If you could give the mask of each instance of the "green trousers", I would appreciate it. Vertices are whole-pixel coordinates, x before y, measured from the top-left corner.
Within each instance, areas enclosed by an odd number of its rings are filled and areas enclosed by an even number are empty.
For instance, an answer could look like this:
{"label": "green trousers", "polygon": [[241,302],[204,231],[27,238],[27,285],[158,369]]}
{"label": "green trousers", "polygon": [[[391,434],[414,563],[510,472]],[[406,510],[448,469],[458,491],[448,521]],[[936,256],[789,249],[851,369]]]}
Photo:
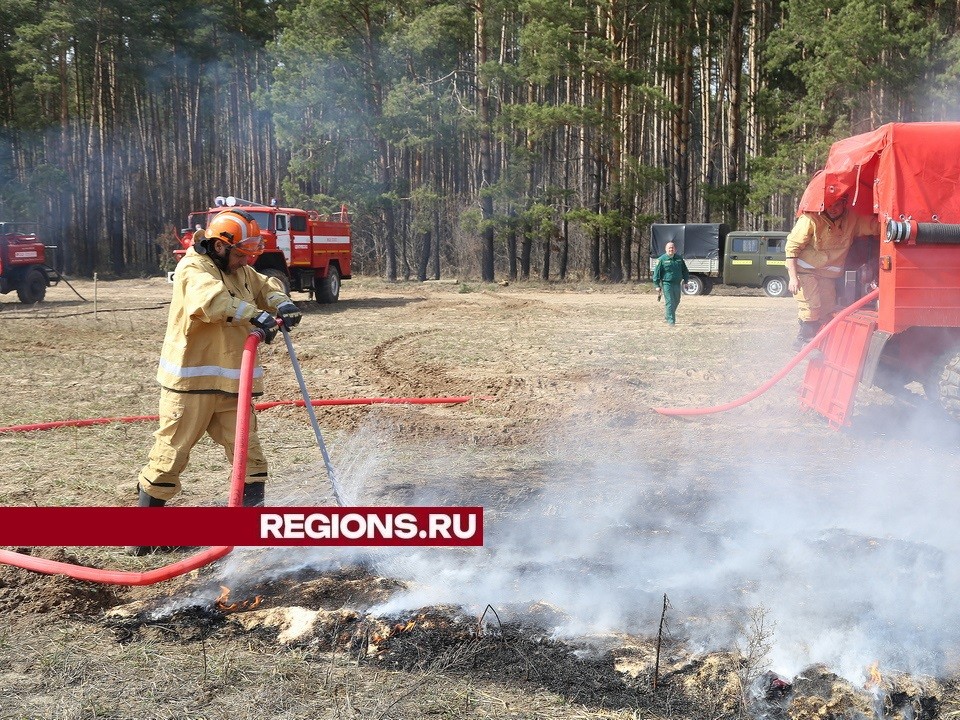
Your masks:
{"label": "green trousers", "polygon": [[665,314],[665,319],[668,324],[675,324],[676,318],[676,310],[680,302],[681,296],[681,282],[664,282],[662,284]]}

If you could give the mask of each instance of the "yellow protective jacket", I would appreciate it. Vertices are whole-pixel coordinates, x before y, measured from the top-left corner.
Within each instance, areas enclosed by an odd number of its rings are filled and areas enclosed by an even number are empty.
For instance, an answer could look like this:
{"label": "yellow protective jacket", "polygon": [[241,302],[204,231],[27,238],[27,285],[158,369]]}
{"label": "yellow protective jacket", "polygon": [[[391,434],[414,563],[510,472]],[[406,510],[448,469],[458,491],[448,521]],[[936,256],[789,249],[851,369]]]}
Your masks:
{"label": "yellow protective jacket", "polygon": [[[248,336],[255,328],[249,321],[264,309],[276,313],[277,306],[290,298],[282,292],[282,285],[278,279],[266,277],[248,266],[242,266],[232,273],[221,271],[207,255],[198,254],[192,247],[177,265],[167,327],[162,348],[157,380],[165,388],[181,392],[204,392],[217,391],[235,394],[239,391],[240,368],[244,345]],[[253,394],[262,394],[262,366],[255,368]]]}
{"label": "yellow protective jacket", "polygon": [[797,258],[799,272],[811,272],[828,277],[839,277],[842,273],[847,254],[854,237],[875,236],[879,234],[879,224],[874,216],[866,217],[846,210],[835,222],[831,220],[823,213],[804,213],[797,220],[786,241],[785,250],[786,258]]}

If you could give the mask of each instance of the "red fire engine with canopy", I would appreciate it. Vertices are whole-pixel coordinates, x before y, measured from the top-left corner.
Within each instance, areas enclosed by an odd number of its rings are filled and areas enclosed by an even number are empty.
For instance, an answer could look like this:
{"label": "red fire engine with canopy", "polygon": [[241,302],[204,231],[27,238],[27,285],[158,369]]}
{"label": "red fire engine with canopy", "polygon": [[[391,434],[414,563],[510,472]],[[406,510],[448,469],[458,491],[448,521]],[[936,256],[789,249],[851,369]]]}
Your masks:
{"label": "red fire engine with canopy", "polygon": [[188,227],[182,230],[178,239],[184,249],[173,251],[179,259],[193,243],[195,233],[203,231],[213,216],[232,207],[240,207],[256,219],[260,227],[265,249],[253,266],[263,274],[279,278],[287,291],[294,290],[315,293],[318,302],[331,303],[338,301],[342,279],[351,279],[352,242],[349,216],[346,206],[342,206],[340,212],[332,215],[321,215],[315,211],[261,204],[233,197],[218,196],[213,207],[189,214]]}
{"label": "red fire engine with canopy", "polygon": [[844,282],[847,302],[852,302],[875,288],[880,289],[876,303],[845,317],[821,343],[821,351],[809,363],[801,392],[802,403],[825,415],[835,425],[848,424],[858,383],[874,384],[893,392],[902,392],[905,384],[919,381],[932,404],[960,420],[960,123],[893,123],[833,144],[823,171],[812,179],[798,209],[816,212],[846,193],[853,211],[877,216],[880,227],[880,240],[855,241],[847,265]]}

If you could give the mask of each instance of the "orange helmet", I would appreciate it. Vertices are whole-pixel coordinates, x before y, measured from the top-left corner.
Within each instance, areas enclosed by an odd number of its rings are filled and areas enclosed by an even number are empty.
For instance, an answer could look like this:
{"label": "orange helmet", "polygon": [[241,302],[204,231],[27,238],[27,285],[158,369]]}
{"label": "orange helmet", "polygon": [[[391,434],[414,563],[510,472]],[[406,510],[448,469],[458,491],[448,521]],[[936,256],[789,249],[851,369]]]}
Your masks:
{"label": "orange helmet", "polygon": [[[244,255],[257,256],[263,252],[264,246],[260,233],[260,228],[255,218],[245,211],[237,209],[230,209],[217,214],[210,222],[204,233],[204,237],[211,241],[220,240]],[[212,242],[207,245],[212,248]]]}

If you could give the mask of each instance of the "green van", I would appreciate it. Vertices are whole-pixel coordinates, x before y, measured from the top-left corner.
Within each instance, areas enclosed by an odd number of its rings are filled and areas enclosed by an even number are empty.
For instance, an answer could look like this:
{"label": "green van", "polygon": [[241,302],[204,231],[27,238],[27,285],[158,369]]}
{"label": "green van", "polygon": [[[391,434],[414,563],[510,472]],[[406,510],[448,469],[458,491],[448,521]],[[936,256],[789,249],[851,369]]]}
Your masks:
{"label": "green van", "polygon": [[651,228],[651,243],[650,266],[652,272],[667,243],[674,242],[678,251],[684,258],[690,272],[690,280],[681,288],[685,295],[709,294],[715,282],[733,286],[762,288],[767,295],[773,297],[784,297],[789,295],[787,270],[785,264],[785,244],[788,233],[780,231],[728,231],[726,225],[710,224],[653,224]]}

